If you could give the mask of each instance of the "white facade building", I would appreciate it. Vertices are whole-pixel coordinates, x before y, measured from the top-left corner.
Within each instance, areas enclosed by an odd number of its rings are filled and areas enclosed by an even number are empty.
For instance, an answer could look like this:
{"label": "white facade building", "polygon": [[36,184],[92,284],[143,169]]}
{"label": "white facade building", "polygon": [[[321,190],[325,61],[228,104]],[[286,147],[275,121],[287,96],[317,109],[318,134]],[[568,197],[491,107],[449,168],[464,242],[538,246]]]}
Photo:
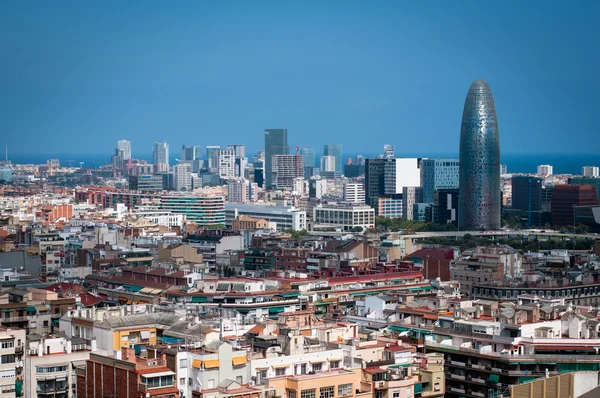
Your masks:
{"label": "white facade building", "polygon": [[304,176],[304,170],[303,157],[300,155],[289,155],[281,154],[279,155],[273,155],[271,165],[272,163],[272,168],[271,172],[273,189],[283,189],[292,190],[296,178]]}
{"label": "white facade building", "polygon": [[320,160],[320,170],[326,172],[335,172],[336,164],[336,160],[334,156],[322,156]]}
{"label": "white facade building", "polygon": [[402,213],[404,219],[410,220],[414,220],[414,212],[413,210],[414,204],[422,202],[422,193],[423,189],[420,187],[403,187]]}
{"label": "white facade building", "polygon": [[343,198],[345,202],[349,202],[353,203],[364,204],[365,202],[365,193],[364,184],[360,183],[345,183],[343,190]]}
{"label": "white facade building", "polygon": [[230,180],[228,183],[228,203],[241,203],[256,202],[258,199],[258,191],[259,189],[257,183],[252,183],[245,179],[240,179],[236,180]]}
{"label": "white facade building", "polygon": [[[17,384],[21,383],[22,378],[23,367],[22,354],[17,353],[17,350],[22,353],[25,345],[26,333],[25,329],[8,329],[2,328],[0,331],[0,349],[2,360],[0,364],[0,398],[11,398],[16,396]],[[24,387],[20,384],[21,393]]]}
{"label": "white facade building", "polygon": [[218,150],[218,174],[220,178],[224,179],[235,178],[235,150]]}
{"label": "white facade building", "polygon": [[118,142],[117,149],[121,151],[123,151],[123,160],[130,160],[131,158],[131,142],[127,140],[119,140]]}
{"label": "white facade building", "polygon": [[600,171],[599,167],[595,166],[584,166],[582,169],[582,175],[585,177],[599,177],[600,175]]}
{"label": "white facade building", "polygon": [[174,178],[174,186],[175,190],[180,191],[192,191],[192,181],[191,168],[190,164],[186,163],[182,163],[177,165],[173,167],[174,175],[173,180]]}
{"label": "white facade building", "polygon": [[362,227],[363,230],[375,227],[375,210],[369,206],[365,205],[343,204],[328,204],[326,205],[320,205],[313,208],[313,220],[316,227],[332,227],[341,229],[343,231],[349,231],[356,227]]}
{"label": "white facade building", "polygon": [[385,194],[398,194],[402,193],[404,187],[416,187],[421,186],[421,158],[396,158],[394,162],[390,162],[385,165],[384,174]]}
{"label": "white facade building", "polygon": [[307,229],[306,211],[298,209],[294,207],[280,206],[273,206],[249,204],[237,204],[229,203],[225,205],[225,224],[230,227],[234,219],[239,216],[243,215],[252,217],[265,219],[271,222],[275,222],[278,229],[284,229],[303,230]]}
{"label": "white facade building", "polygon": [[553,166],[549,165],[539,165],[537,168],[537,174],[543,177],[545,177],[553,175]]}

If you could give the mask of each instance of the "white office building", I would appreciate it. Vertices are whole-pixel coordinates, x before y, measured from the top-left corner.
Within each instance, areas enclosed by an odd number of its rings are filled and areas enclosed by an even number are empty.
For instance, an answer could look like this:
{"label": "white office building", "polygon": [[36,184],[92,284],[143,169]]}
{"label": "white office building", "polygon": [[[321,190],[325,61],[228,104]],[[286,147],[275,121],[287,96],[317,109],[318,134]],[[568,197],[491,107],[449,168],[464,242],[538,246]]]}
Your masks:
{"label": "white office building", "polygon": [[174,186],[175,190],[180,191],[192,191],[192,181],[191,168],[190,164],[186,163],[182,163],[177,165],[173,167],[174,174],[173,178]]}
{"label": "white office building", "polygon": [[386,162],[384,170],[385,195],[401,194],[404,187],[416,187],[421,186],[421,158],[397,158],[390,162]]}
{"label": "white office building", "polygon": [[402,214],[404,219],[410,220],[414,220],[414,214],[413,209],[415,204],[422,202],[422,195],[423,189],[420,187],[403,187],[402,206]]}
{"label": "white office building", "polygon": [[326,227],[340,228],[343,231],[349,231],[356,227],[360,227],[364,230],[375,227],[375,210],[369,206],[365,205],[351,204],[322,204],[313,208],[313,218],[315,229],[320,229]]}
{"label": "white office building", "polygon": [[235,168],[235,161],[236,159],[234,150],[224,149],[226,150],[218,150],[218,174],[220,178],[224,179],[228,179],[236,177]]}
{"label": "white office building", "polygon": [[336,160],[335,156],[334,156],[328,155],[330,156],[322,156],[320,160],[320,170],[323,172],[335,172],[336,168]]}
{"label": "white office building", "polygon": [[365,204],[365,189],[363,183],[345,183],[343,189],[343,198],[345,202],[355,203],[360,204]]}
{"label": "white office building", "polygon": [[282,206],[273,206],[249,204],[239,204],[229,203],[225,205],[225,224],[230,227],[233,221],[236,217],[244,215],[252,217],[265,219],[271,222],[276,222],[278,230],[288,229],[299,230],[307,230],[306,211],[298,209],[294,207]]}

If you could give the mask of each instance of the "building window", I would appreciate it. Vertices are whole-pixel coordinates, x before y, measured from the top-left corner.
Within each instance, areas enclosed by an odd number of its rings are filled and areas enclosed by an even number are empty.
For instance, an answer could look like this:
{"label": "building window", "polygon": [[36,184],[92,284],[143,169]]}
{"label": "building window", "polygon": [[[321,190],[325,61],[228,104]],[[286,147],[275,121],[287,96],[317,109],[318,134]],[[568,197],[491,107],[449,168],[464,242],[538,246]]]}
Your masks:
{"label": "building window", "polygon": [[400,398],[400,392],[398,389],[397,391],[393,391],[392,398]]}
{"label": "building window", "polygon": [[335,369],[340,368],[340,361],[331,361],[330,364],[330,369]]}
{"label": "building window", "polygon": [[408,387],[406,390],[406,397],[412,397],[412,387]]}
{"label": "building window", "polygon": [[320,398],[334,398],[334,386],[329,386],[325,387],[321,387],[320,390]]}
{"label": "building window", "polygon": [[275,370],[275,375],[278,376],[285,376],[285,372],[286,368],[278,368],[276,369]]}
{"label": "building window", "polygon": [[179,380],[179,384],[181,385],[185,385],[186,378],[180,378]]}
{"label": "building window", "polygon": [[2,340],[0,343],[0,348],[2,349],[13,348],[14,346],[14,340]]}
{"label": "building window", "polygon": [[[352,395],[353,391],[353,386],[350,382],[349,384],[342,384],[338,385],[338,397]],[[398,397],[393,397],[396,398],[400,398]]]}
{"label": "building window", "polygon": [[31,321],[30,324],[30,328],[35,328],[36,326],[36,321]]}
{"label": "building window", "polygon": [[286,389],[286,392],[287,398],[295,398],[297,397],[296,390],[288,389]]}
{"label": "building window", "polygon": [[316,372],[320,372],[322,369],[322,363],[315,363],[313,364],[312,365],[312,371]]}
{"label": "building window", "polygon": [[316,398],[316,389],[309,389],[307,390],[302,390],[301,393],[301,397],[299,398]]}
{"label": "building window", "polygon": [[180,359],[179,363],[179,367],[182,368],[186,368],[187,366],[187,358],[182,358],[184,359]]}

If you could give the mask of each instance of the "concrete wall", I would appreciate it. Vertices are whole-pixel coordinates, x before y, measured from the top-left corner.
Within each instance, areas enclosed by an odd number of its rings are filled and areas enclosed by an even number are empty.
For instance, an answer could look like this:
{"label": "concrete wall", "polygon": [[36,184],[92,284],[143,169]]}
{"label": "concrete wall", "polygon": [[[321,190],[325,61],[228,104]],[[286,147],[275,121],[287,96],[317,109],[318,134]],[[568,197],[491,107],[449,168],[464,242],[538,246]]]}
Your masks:
{"label": "concrete wall", "polygon": [[8,268],[10,269],[15,268],[19,269],[23,268],[24,270],[28,271],[33,275],[39,275],[42,263],[41,262],[41,255],[31,255],[31,257],[27,251],[17,251],[13,252],[0,252],[0,268]]}

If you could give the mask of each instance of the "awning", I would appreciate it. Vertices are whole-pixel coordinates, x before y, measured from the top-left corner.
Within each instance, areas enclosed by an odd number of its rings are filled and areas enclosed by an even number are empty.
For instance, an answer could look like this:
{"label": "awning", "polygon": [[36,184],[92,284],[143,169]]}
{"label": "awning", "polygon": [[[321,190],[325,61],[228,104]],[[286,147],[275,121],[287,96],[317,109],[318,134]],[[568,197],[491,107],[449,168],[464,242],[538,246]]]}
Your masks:
{"label": "awning", "polygon": [[11,309],[6,309],[1,311],[4,313],[10,313],[14,311]]}
{"label": "awning", "polygon": [[313,303],[313,305],[318,306],[327,306],[334,303],[330,302],[316,302],[318,303]]}
{"label": "awning", "polygon": [[27,312],[36,312],[36,308],[33,306],[27,306],[26,309]]}
{"label": "awning", "polygon": [[284,312],[284,307],[270,307],[268,310],[270,314],[274,314]]}
{"label": "awning", "polygon": [[325,360],[323,359],[318,359],[309,361],[311,364],[316,364],[325,362]]}
{"label": "awning", "polygon": [[150,337],[150,332],[145,330],[144,330],[140,332],[140,335],[142,339],[149,339]]}
{"label": "awning", "polygon": [[129,286],[128,289],[131,292],[138,292],[144,288],[143,286]]}
{"label": "awning", "polygon": [[410,367],[411,365],[411,363],[402,363],[400,364],[396,364],[388,366],[388,368],[395,368],[406,367]]}
{"label": "awning", "polygon": [[168,344],[174,344],[183,342],[185,340],[178,338],[166,336],[164,336],[159,338],[163,343]]}
{"label": "awning", "polygon": [[389,329],[393,331],[400,332],[404,332],[409,330],[408,328],[392,325],[388,327],[390,328]]}
{"label": "awning", "polygon": [[218,359],[213,359],[215,360],[205,360],[204,363],[204,368],[207,369],[218,368],[220,364]]}
{"label": "awning", "polygon": [[174,375],[176,374],[172,371],[165,371],[163,372],[158,372],[154,373],[142,374],[142,377],[146,378],[150,378],[157,377]]}
{"label": "awning", "polygon": [[336,357],[332,358],[328,358],[327,361],[331,362],[340,361],[342,360],[342,358]]}
{"label": "awning", "polygon": [[207,298],[205,297],[192,297],[191,303],[205,303],[207,302]]}
{"label": "awning", "polygon": [[192,362],[192,367],[198,369],[202,368],[201,367],[201,361],[198,359],[194,359]]}
{"label": "awning", "polygon": [[369,293],[363,292],[357,292],[355,293],[350,293],[351,296],[356,297],[367,295]]}
{"label": "awning", "polygon": [[499,378],[500,376],[496,374],[490,374],[488,378],[488,381],[493,383],[497,383],[499,382]]}
{"label": "awning", "polygon": [[246,356],[242,356],[240,357],[234,357],[232,358],[232,362],[233,366],[239,366],[247,363],[247,358]]}
{"label": "awning", "polygon": [[280,364],[278,365],[272,365],[272,368],[277,369],[287,368],[291,365],[287,364]]}
{"label": "awning", "polygon": [[290,298],[299,297],[301,294],[298,292],[291,292],[287,293],[281,293],[280,295],[281,297]]}

